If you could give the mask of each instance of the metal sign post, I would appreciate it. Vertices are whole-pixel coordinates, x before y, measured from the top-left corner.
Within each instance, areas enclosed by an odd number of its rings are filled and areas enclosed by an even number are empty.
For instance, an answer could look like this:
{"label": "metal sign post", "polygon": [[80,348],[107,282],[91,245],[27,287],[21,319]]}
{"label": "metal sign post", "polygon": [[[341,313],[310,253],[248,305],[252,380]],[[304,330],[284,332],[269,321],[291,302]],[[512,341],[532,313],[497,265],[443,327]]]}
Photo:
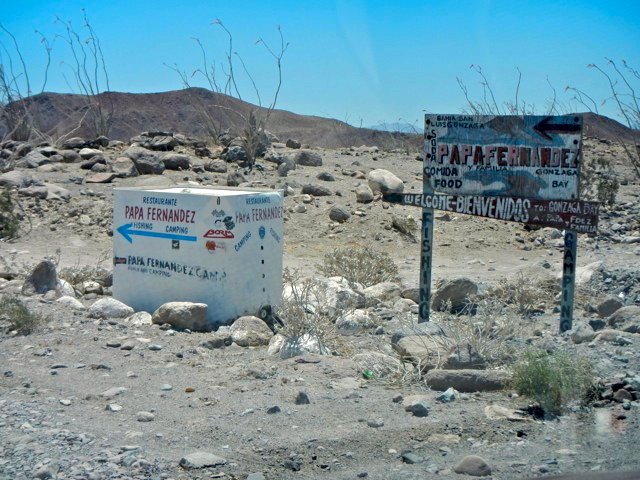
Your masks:
{"label": "metal sign post", "polygon": [[571,329],[572,323],[577,244],[577,233],[595,235],[597,230],[599,203],[580,201],[578,197],[580,170],[582,159],[582,119],[579,115],[555,116],[426,115],[424,139],[423,194],[385,194],[385,201],[422,207],[422,224],[419,322],[430,321],[430,307],[434,218],[435,209],[527,224],[554,227],[565,231],[560,332]]}
{"label": "metal sign post", "polygon": [[[433,233],[434,227],[434,208],[423,205],[422,214],[421,255],[420,261],[419,323],[429,322],[430,318],[431,284],[432,276]],[[429,171],[427,167],[427,161],[431,159],[436,153],[437,142],[435,132],[429,130],[431,120],[426,117],[425,124],[425,155],[423,173],[423,196],[431,195],[434,193],[431,182]]]}
{"label": "metal sign post", "polygon": [[562,282],[562,294],[561,305],[560,328],[561,333],[572,329],[572,323],[574,300],[575,274],[577,249],[577,232],[566,230],[564,237],[563,275]]}

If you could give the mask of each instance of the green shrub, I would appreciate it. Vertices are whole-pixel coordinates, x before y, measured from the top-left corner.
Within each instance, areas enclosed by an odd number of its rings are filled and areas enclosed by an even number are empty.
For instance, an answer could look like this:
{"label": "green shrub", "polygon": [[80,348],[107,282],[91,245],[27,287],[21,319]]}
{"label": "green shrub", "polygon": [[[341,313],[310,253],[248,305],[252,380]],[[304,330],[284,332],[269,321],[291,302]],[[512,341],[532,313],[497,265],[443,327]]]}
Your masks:
{"label": "green shrub", "polygon": [[538,402],[545,412],[552,415],[559,415],[567,403],[573,400],[584,398],[592,388],[595,383],[595,375],[592,367],[587,359],[568,352],[562,352],[558,351],[551,353],[541,349],[531,349],[524,352],[520,360],[513,368],[513,377],[514,387],[519,394],[524,395]]}
{"label": "green shrub", "polygon": [[19,229],[20,222],[14,210],[14,204],[8,189],[3,188],[0,192],[0,239],[5,239],[14,237],[17,233]]}
{"label": "green shrub", "polygon": [[360,285],[365,288],[386,281],[399,281],[398,268],[388,254],[377,251],[369,247],[348,247],[336,249],[332,252],[325,255],[322,263],[316,267],[319,272],[327,277],[340,276],[345,278],[352,285]]}
{"label": "green shrub", "polygon": [[37,330],[50,320],[50,318],[39,314],[32,313],[23,302],[15,298],[9,297],[3,297],[0,301],[0,319],[8,322],[10,331],[16,331],[22,335],[27,335]]}

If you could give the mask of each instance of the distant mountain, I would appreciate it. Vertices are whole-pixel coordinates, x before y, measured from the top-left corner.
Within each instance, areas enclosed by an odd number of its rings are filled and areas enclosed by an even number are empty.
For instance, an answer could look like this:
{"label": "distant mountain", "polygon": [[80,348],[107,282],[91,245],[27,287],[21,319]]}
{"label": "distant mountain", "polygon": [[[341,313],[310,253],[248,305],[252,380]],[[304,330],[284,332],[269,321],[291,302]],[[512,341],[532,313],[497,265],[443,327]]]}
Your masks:
{"label": "distant mountain", "polygon": [[[266,110],[235,98],[200,88],[191,88],[182,90],[157,93],[140,94],[109,92],[97,96],[105,110],[114,112],[109,138],[126,141],[144,131],[169,131],[206,139],[210,125],[231,129],[232,134],[241,135],[246,126],[246,119],[253,110],[259,116],[265,114]],[[266,128],[284,142],[289,138],[314,146],[334,148],[366,145],[386,148],[419,149],[422,141],[421,127],[404,122],[377,125],[375,128],[356,128],[342,121],[315,116],[300,115],[283,110],[273,110]],[[73,131],[73,136],[92,137],[94,129],[90,127],[91,114],[87,110],[88,102],[84,96],[72,94],[42,93],[25,100],[33,113],[38,129],[54,140]],[[591,113],[584,113],[585,135],[608,140],[640,142],[640,131],[629,129],[615,120]],[[6,132],[6,128],[0,122],[0,139]]]}
{"label": "distant mountain", "polygon": [[396,132],[412,134],[422,134],[423,124],[411,124],[407,122],[393,122],[391,123],[380,123],[376,125],[369,127],[370,129],[388,132]]}
{"label": "distant mountain", "polygon": [[[246,119],[253,110],[258,116],[266,114],[266,110],[235,98],[200,88],[192,88],[159,93],[141,94],[106,92],[98,97],[105,111],[113,111],[110,139],[126,141],[144,131],[169,131],[205,139],[208,135],[208,130],[211,125],[229,130],[239,136],[247,126]],[[282,110],[274,110],[265,128],[284,142],[290,138],[309,145],[332,148],[368,145],[389,148],[404,148],[409,144],[417,148],[421,142],[421,136],[386,132],[363,128],[356,128],[338,120],[297,114]],[[43,93],[27,99],[39,129],[54,140],[62,135],[75,129],[73,136],[91,138],[95,130],[90,127],[91,114],[87,114],[87,100],[83,95],[69,94]],[[6,131],[0,123],[0,139]]]}

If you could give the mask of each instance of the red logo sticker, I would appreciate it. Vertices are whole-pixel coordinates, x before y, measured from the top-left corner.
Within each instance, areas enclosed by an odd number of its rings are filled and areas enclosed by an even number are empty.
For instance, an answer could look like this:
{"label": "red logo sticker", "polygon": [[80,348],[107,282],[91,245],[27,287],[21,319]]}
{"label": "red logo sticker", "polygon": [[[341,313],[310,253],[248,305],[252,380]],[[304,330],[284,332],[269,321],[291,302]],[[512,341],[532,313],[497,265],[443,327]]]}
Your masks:
{"label": "red logo sticker", "polygon": [[210,229],[202,236],[205,238],[217,238],[230,239],[234,238],[234,233],[229,230],[214,229]]}

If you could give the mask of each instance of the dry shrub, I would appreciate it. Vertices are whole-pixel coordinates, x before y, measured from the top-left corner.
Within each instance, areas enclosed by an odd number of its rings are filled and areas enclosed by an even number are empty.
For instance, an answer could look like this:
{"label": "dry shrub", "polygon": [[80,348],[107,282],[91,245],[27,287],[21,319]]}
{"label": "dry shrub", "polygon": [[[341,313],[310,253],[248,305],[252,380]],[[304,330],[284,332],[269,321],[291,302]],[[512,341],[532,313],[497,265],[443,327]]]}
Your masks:
{"label": "dry shrub", "polygon": [[330,315],[326,303],[325,289],[323,283],[316,279],[303,278],[299,272],[295,270],[285,269],[283,274],[284,294],[282,303],[278,310],[278,314],[284,320],[285,328],[279,332],[289,338],[299,338],[307,335],[317,339],[332,352],[340,354],[348,354],[352,349],[335,326],[335,321],[349,311],[337,311]]}
{"label": "dry shrub", "polygon": [[50,317],[31,312],[23,302],[16,298],[6,296],[0,299],[0,319],[9,323],[9,331],[15,331],[21,335],[27,335],[36,331],[50,321]]}
{"label": "dry shrub", "polygon": [[[64,280],[73,286],[81,284],[88,281],[95,281],[103,285],[110,274],[109,270],[102,266],[108,259],[111,255],[109,251],[103,251],[98,256],[94,265],[81,265],[77,262],[75,265],[61,268],[58,274],[59,278]],[[58,248],[54,262],[59,266],[61,252]]]}
{"label": "dry shrub", "polygon": [[533,274],[527,274],[520,272],[512,278],[506,279],[501,279],[496,285],[489,289],[487,296],[503,302],[508,305],[516,307],[518,313],[526,316],[530,315],[538,310],[551,299],[552,301],[559,291],[557,282],[551,278],[543,279],[534,277]]}
{"label": "dry shrub", "polygon": [[8,239],[16,236],[20,227],[20,221],[16,213],[13,199],[8,189],[3,187],[0,193],[0,239]]}
{"label": "dry shrub", "polygon": [[522,334],[523,326],[518,315],[514,313],[510,307],[499,299],[489,298],[478,302],[473,305],[473,314],[464,311],[460,314],[446,313],[440,314],[441,316],[439,324],[444,332],[443,336],[433,336],[434,340],[441,345],[444,351],[457,354],[460,358],[474,359],[479,363],[494,366],[504,365],[514,359],[516,351],[512,341],[518,338]]}
{"label": "dry shrub", "polygon": [[353,286],[368,287],[386,281],[399,282],[398,267],[387,253],[377,251],[367,246],[339,248],[325,255],[322,263],[316,266],[317,271],[328,277],[340,276],[344,278]]}

